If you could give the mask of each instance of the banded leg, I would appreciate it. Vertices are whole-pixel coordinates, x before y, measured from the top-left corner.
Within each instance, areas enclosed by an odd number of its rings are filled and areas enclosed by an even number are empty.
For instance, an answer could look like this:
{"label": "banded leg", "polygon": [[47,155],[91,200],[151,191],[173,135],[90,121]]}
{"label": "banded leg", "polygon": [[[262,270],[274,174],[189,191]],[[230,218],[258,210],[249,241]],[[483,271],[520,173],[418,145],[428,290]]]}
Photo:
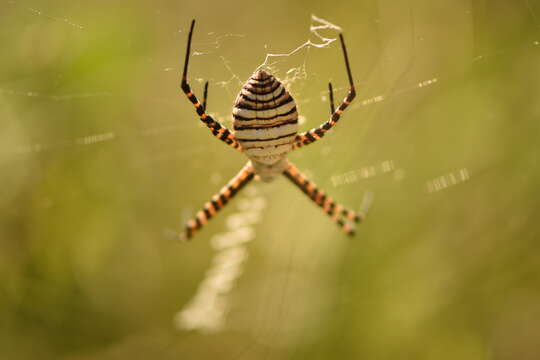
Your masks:
{"label": "banded leg", "polygon": [[288,162],[283,174],[297,186],[330,216],[330,217],[343,231],[349,235],[354,235],[354,228],[343,219],[346,219],[358,223],[364,220],[365,216],[365,212],[356,212],[349,210],[338,204],[330,197],[325,194],[324,191],[318,189],[316,185],[305,177],[292,163]]}
{"label": "banded leg", "polygon": [[[211,130],[213,135],[227,144],[242,152],[242,148],[236,139],[233,133],[216,121],[209,115],[205,111],[206,104],[201,104],[195,95],[191,90],[190,86],[187,81],[187,71],[189,62],[191,43],[195,21],[194,19],[191,24],[190,31],[188,37],[188,41],[183,72],[181,86],[183,91],[195,107],[196,111],[199,116],[201,121]],[[205,94],[207,91],[207,86],[205,86]]]}
{"label": "banded leg", "polygon": [[221,189],[218,194],[214,195],[210,201],[204,204],[204,208],[197,213],[194,219],[188,221],[186,225],[185,233],[181,233],[179,236],[181,240],[186,240],[192,238],[199,229],[206,225],[208,221],[218,213],[240,190],[254,178],[254,169],[249,161],[236,176],[230,180],[228,184]]}
{"label": "banded leg", "polygon": [[318,127],[297,135],[293,144],[293,149],[296,149],[314,142],[318,140],[324,136],[326,132],[333,128],[337,123],[341,115],[348,106],[352,102],[356,95],[355,89],[346,48],[342,34],[340,34],[340,40],[344,56],[347,73],[349,81],[349,90],[347,95],[338,108],[334,112],[333,99],[333,94],[331,84],[329,84],[330,97],[332,114],[329,120]]}

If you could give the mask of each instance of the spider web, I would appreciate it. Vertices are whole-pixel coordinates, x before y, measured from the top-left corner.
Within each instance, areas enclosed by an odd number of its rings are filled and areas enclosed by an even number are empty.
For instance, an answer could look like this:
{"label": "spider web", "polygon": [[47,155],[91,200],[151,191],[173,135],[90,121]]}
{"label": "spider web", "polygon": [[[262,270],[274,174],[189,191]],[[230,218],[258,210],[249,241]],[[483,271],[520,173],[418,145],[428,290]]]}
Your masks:
{"label": "spider web", "polygon": [[[172,337],[187,334],[177,350],[202,347],[230,334],[243,333],[243,342],[232,344],[227,358],[271,357],[284,352],[291,357],[332,337],[325,329],[332,321],[337,305],[349,306],[339,298],[343,286],[330,275],[343,272],[342,265],[359,245],[342,238],[335,227],[298,192],[283,181],[268,186],[255,183],[201,233],[201,240],[180,248],[161,239],[161,231],[192,215],[231,177],[243,160],[226,156],[202,126],[197,130],[193,110],[176,90],[189,21],[174,19],[156,5],[154,15],[165,46],[158,46],[159,56],[144,55],[129,67],[135,75],[145,71],[157,80],[144,79],[135,84],[150,84],[141,90],[96,84],[88,80],[95,69],[78,70],[75,76],[88,85],[82,88],[58,85],[75,57],[65,60],[55,48],[34,63],[15,77],[6,72],[0,82],[0,115],[4,118],[0,163],[7,190],[1,195],[2,209],[9,214],[1,225],[4,238],[22,240],[17,251],[9,243],[1,243],[6,254],[23,251],[25,261],[45,271],[60,287],[75,283],[92,303],[87,307],[106,313],[119,292],[113,291],[115,281],[99,280],[105,273],[97,268],[119,262],[112,270],[123,282],[129,277],[120,269],[142,267],[151,271],[138,273],[142,280],[130,282],[121,290],[144,288],[131,310],[115,309],[124,316],[134,316],[129,321],[120,316],[118,323],[134,324],[139,332],[146,320],[165,329],[164,320],[179,311],[174,323],[178,328]],[[430,23],[421,6],[409,5],[394,12],[378,1],[380,14],[372,15],[364,29],[354,28],[352,23],[341,22],[339,14],[305,17],[304,24],[275,37],[261,31],[254,40],[251,28],[198,19],[192,55],[191,83],[200,98],[203,82],[210,80],[209,113],[230,128],[230,109],[239,88],[254,69],[267,68],[286,84],[299,105],[302,130],[317,126],[329,117],[326,82],[332,80],[337,106],[348,89],[337,36],[343,30],[348,44],[358,95],[331,136],[290,156],[300,169],[342,204],[359,208],[367,190],[376,194],[373,210],[365,227],[382,227],[391,216],[389,195],[399,198],[405,208],[415,203],[444,203],[443,196],[466,196],[474,184],[489,182],[489,173],[504,176],[509,155],[502,151],[483,156],[463,156],[469,149],[426,143],[440,156],[427,157],[405,139],[411,128],[429,137],[430,124],[409,116],[415,107],[447,97],[455,85],[471,81],[467,73],[481,78],[477,82],[491,85],[481,72],[494,70],[512,58],[537,58],[540,38],[537,6],[525,0],[519,11],[534,29],[520,41],[510,38],[491,47],[489,36],[503,37],[474,30],[471,7],[461,2],[449,17],[459,23],[473,49],[469,55],[460,52],[457,66],[447,59],[430,57]],[[98,23],[88,23],[89,18],[71,8],[8,0],[8,14],[23,23],[34,22],[18,49],[32,58],[36,35],[44,28],[67,45],[70,37],[87,44],[102,36]],[[71,230],[80,245],[66,245],[70,237],[46,224],[69,211],[69,198],[60,197],[54,183],[87,203],[77,208],[93,215],[81,230]],[[107,177],[99,183],[100,162],[109,163],[109,157],[126,159],[128,175],[114,178],[125,183],[136,182],[141,199],[124,195],[105,200],[93,193],[122,194],[122,190]],[[365,250],[380,255],[390,251],[391,243],[373,243],[391,235],[360,231]],[[121,211],[133,206],[153,220],[138,227],[136,213],[130,218],[117,217],[104,203],[124,200],[129,206],[116,205]],[[101,342],[94,332],[92,343],[127,353],[140,338],[130,335],[128,342]],[[166,309],[154,318],[154,312],[144,308],[157,291],[165,299],[157,301]],[[52,232],[60,241],[53,243],[54,252],[40,245],[40,232]],[[10,260],[1,269],[25,278],[24,265]],[[117,225],[105,231],[104,219],[86,208],[97,207]],[[48,71],[55,88],[33,80]],[[171,295],[161,292],[158,285],[147,285],[161,276]],[[65,68],[52,68],[55,58],[68,62]],[[185,188],[198,185],[193,195],[171,188]],[[68,268],[75,279],[65,279],[57,274]],[[438,41],[454,40],[440,47],[459,49],[455,38]],[[313,231],[307,219],[322,219]],[[162,190],[163,195],[150,195],[149,186]],[[91,113],[92,109],[118,108],[122,110]],[[429,107],[432,121],[443,116]],[[22,293],[13,286],[10,298],[15,299]],[[120,329],[110,336],[117,340],[126,329]],[[298,208],[300,213],[279,211],[287,207]],[[110,70],[113,75],[127,65],[118,65]],[[494,110],[493,121],[506,120]],[[141,263],[126,261],[126,256],[141,259]],[[393,22],[403,33],[389,31]],[[45,348],[52,353],[66,344]],[[196,275],[177,277],[170,275],[188,272]],[[534,64],[521,59],[537,75]],[[421,166],[410,160],[422,156]],[[334,338],[348,338],[344,330]],[[142,311],[140,323],[133,318]],[[188,328],[204,334],[183,332]],[[156,181],[154,177],[177,179]],[[126,23],[125,33],[134,29]],[[42,223],[35,217],[48,216]],[[160,270],[154,263],[166,263]],[[197,301],[208,307],[197,308]],[[509,102],[511,94],[501,96]]]}

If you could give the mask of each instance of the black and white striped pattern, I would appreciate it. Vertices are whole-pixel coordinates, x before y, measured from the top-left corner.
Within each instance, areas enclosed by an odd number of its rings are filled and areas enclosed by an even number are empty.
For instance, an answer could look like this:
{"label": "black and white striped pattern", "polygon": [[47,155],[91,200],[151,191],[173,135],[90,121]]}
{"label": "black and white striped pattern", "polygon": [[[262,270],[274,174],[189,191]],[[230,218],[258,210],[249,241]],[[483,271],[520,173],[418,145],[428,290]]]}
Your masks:
{"label": "black and white striped pattern", "polygon": [[283,159],[288,152],[292,150],[292,144],[297,134],[298,128],[298,115],[295,102],[281,82],[264,70],[259,70],[245,83],[236,100],[233,110],[235,136],[249,158],[256,162],[268,165],[273,165]]}

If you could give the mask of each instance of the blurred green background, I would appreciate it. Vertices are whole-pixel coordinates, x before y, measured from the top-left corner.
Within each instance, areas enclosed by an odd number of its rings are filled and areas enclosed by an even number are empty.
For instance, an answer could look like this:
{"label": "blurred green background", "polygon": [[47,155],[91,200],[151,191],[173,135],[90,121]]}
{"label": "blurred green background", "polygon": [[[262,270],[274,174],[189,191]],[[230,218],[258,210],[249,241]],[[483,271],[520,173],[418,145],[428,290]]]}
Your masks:
{"label": "blurred green background", "polygon": [[[13,1],[4,1],[0,15],[0,213],[0,358],[5,359],[383,359],[537,359],[540,351],[539,171],[540,109],[540,5],[537,1],[391,0],[263,2],[173,1]],[[287,53],[314,36],[309,30],[312,13],[343,28],[359,96],[337,127],[326,139],[289,155],[296,165],[342,204],[358,208],[366,191],[376,194],[370,214],[354,239],[346,238],[318,208],[284,178],[269,184],[254,183],[188,244],[175,243],[162,235],[166,229],[176,229],[233,176],[247,159],[213,138],[200,124],[189,102],[178,89],[189,20],[197,18],[190,74],[195,91],[201,95],[201,79],[210,80],[209,111],[230,127],[230,110],[241,84],[264,60],[266,53]],[[178,328],[173,319],[194,297],[219,253],[210,244],[235,226],[235,216],[243,211],[255,238],[241,246],[246,256],[230,286],[219,295],[228,303],[222,330],[209,333]],[[273,58],[275,75],[287,81],[305,119],[304,130],[328,119],[327,81],[332,79],[338,100],[346,94],[346,76],[340,49],[336,42],[324,49],[309,48],[287,58]],[[267,205],[249,221],[249,203],[255,198]],[[336,38],[337,31],[322,31],[325,36]]]}

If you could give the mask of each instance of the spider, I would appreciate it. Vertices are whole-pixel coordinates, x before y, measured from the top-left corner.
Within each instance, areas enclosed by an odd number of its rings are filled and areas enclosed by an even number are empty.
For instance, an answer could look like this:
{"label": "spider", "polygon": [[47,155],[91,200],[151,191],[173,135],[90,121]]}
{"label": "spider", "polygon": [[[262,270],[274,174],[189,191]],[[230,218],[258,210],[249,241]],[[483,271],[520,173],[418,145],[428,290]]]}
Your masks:
{"label": "spider", "polygon": [[181,85],[183,91],[194,106],[199,118],[211,131],[214,136],[237,150],[245,153],[249,159],[246,165],[196,214],[195,218],[187,222],[185,232],[178,235],[183,240],[190,239],[213,217],[246,185],[254,179],[270,182],[282,174],[301,190],[314,202],[348,235],[354,235],[354,227],[349,223],[358,223],[365,218],[365,212],[354,212],[338,204],[303,175],[286,157],[287,153],[321,139],[326,133],[336,125],[342,113],[354,99],[356,94],[343,35],[339,35],[349,82],[349,92],[339,107],[335,110],[332,86],[329,82],[329,94],[331,115],[330,119],[321,125],[306,132],[298,133],[298,115],[295,102],[282,83],[267,71],[261,69],[254,72],[241,89],[236,99],[233,109],[233,133],[206,113],[208,82],[205,83],[203,103],[201,104],[192,91],[187,79],[187,73],[190,55],[191,44],[195,20],[192,20],[189,32]]}

